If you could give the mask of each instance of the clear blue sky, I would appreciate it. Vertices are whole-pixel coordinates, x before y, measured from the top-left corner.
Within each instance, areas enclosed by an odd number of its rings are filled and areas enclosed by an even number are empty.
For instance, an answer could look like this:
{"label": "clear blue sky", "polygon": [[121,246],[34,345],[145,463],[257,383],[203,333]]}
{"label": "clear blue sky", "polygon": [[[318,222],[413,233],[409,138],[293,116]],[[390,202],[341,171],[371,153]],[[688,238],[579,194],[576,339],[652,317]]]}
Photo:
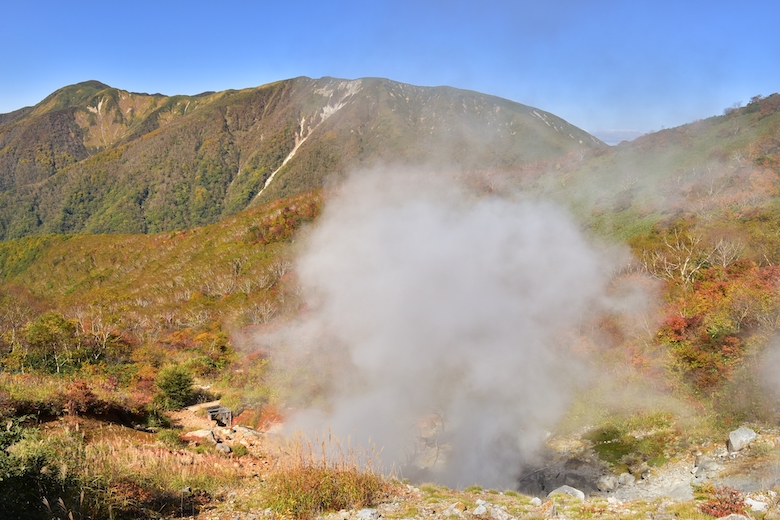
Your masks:
{"label": "clear blue sky", "polygon": [[7,0],[0,9],[0,113],[35,104],[57,88],[91,78],[130,91],[170,94],[194,94],[204,91],[248,87],[297,76],[351,78],[377,76],[418,85],[448,85],[492,94],[548,110],[589,131],[632,130],[644,133],[721,113],[726,106],[780,90],[780,4],[777,0],[711,1],[662,0],[416,1],[232,1],[222,2],[146,0],[123,2]]}

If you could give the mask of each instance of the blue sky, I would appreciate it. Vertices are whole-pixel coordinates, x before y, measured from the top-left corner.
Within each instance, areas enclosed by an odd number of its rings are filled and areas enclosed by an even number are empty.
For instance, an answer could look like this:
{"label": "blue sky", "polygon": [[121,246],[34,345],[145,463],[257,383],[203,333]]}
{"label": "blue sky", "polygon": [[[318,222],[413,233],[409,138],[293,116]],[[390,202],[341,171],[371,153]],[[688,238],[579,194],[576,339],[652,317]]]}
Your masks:
{"label": "blue sky", "polygon": [[718,114],[736,102],[746,103],[752,96],[780,91],[780,2],[767,0],[721,1],[652,0],[442,1],[231,1],[223,2],[144,0],[124,2],[9,0],[0,7],[0,114],[36,103],[61,86],[92,79],[130,91],[170,94],[193,94],[208,90],[248,87],[297,76],[357,78],[375,75],[422,86],[446,85],[488,93],[547,110],[597,135],[607,130],[629,130],[644,133]]}

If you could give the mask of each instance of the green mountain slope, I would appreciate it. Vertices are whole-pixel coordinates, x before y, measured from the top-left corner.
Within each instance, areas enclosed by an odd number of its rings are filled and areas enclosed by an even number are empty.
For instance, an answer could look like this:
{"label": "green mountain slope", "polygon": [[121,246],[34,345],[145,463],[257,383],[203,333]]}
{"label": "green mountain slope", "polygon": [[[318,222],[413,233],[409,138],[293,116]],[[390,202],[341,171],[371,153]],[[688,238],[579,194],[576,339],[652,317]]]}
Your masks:
{"label": "green mountain slope", "polygon": [[34,107],[0,116],[0,239],[40,233],[105,232],[144,233],[186,228],[214,222],[253,204],[320,188],[327,178],[381,162],[427,164],[450,170],[512,169],[579,150],[605,147],[600,141],[550,113],[495,97],[445,87],[423,88],[375,78],[354,80],[296,78],[251,89],[187,96],[169,96],[130,93],[93,81],[62,88]]}
{"label": "green mountain slope", "polygon": [[678,218],[690,218],[710,221],[725,218],[738,218],[770,204],[777,196],[780,189],[780,95],[773,94],[765,98],[756,98],[746,106],[721,115],[653,133],[613,147],[590,150],[493,176],[506,182],[513,190],[520,189],[542,194],[568,205],[584,222],[588,222],[604,235],[621,241],[648,230],[658,222]]}

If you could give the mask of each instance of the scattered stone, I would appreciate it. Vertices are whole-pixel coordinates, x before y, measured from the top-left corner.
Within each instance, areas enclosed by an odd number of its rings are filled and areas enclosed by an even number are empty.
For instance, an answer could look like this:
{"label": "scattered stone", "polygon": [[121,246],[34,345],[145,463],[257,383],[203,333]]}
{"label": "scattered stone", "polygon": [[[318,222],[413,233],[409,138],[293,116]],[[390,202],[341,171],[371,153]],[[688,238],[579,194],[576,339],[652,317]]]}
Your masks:
{"label": "scattered stone", "polygon": [[649,474],[650,469],[646,462],[642,462],[642,463],[629,466],[629,473],[636,478],[646,479]]}
{"label": "scattered stone", "polygon": [[538,497],[534,497],[530,500],[530,504],[533,506],[538,507],[542,505],[542,500]]}
{"label": "scattered stone", "polygon": [[729,453],[727,448],[724,446],[718,446],[712,451],[712,455],[715,457],[720,458],[724,458],[728,457]]}
{"label": "scattered stone", "polygon": [[491,517],[495,520],[512,520],[513,517],[507,512],[505,507],[500,507],[496,506],[490,509],[490,513]]}
{"label": "scattered stone", "polygon": [[366,508],[358,511],[357,516],[358,520],[374,520],[379,519],[380,515],[376,509],[370,508]]}
{"label": "scattered stone", "polygon": [[764,512],[769,508],[767,503],[749,498],[744,499],[745,504],[749,506],[754,512]]}
{"label": "scattered stone", "polygon": [[225,454],[230,454],[232,451],[231,447],[224,443],[220,442],[216,444],[216,448],[218,452]]}
{"label": "scattered stone", "polygon": [[599,478],[597,482],[597,488],[602,492],[610,492],[615,490],[618,484],[618,479],[614,475],[608,474],[610,475],[604,475]]}
{"label": "scattered stone", "polygon": [[555,489],[548,494],[548,498],[557,495],[567,495],[576,498],[580,500],[585,500],[585,495],[582,491],[567,485],[565,485]]}
{"label": "scattered stone", "polygon": [[462,513],[465,511],[466,507],[462,502],[456,502],[448,507],[444,512],[444,516],[462,516]]}
{"label": "scattered stone", "polygon": [[636,481],[635,477],[628,473],[623,473],[618,477],[618,481],[619,485],[624,486],[629,486],[634,485],[635,481]]}
{"label": "scattered stone", "polygon": [[219,427],[212,430],[216,437],[223,439],[231,439],[234,433],[233,428]]}
{"label": "scattered stone", "polygon": [[735,431],[730,432],[727,444],[728,450],[732,453],[740,451],[749,445],[757,436],[756,432],[749,428],[742,426]]}
{"label": "scattered stone", "polygon": [[488,510],[484,504],[479,504],[472,512],[473,515],[479,516],[487,514]]}
{"label": "scattered stone", "polygon": [[720,517],[718,520],[752,520],[748,517],[743,515],[737,514],[730,514],[724,517]]}

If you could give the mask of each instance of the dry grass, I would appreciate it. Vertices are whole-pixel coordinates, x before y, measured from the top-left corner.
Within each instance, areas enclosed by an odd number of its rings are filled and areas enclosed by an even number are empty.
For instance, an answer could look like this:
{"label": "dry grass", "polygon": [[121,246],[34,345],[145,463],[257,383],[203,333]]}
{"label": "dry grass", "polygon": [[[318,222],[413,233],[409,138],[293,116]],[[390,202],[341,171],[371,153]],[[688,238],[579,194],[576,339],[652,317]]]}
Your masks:
{"label": "dry grass", "polygon": [[[156,442],[155,436],[120,427],[85,432],[86,428],[92,428],[97,421],[78,421],[72,418],[16,443],[11,450],[23,460],[41,458],[51,462],[43,470],[56,476],[57,480],[68,484],[68,496],[48,495],[48,502],[55,505],[62,501],[63,507],[70,512],[77,511],[76,518],[142,518],[152,514],[166,516],[194,513],[217,498],[241,486],[255,474],[260,461],[246,456],[240,461],[214,453],[198,453],[184,449],[170,450]],[[85,433],[89,434],[91,441],[85,441]]]}
{"label": "dry grass", "polygon": [[324,512],[366,507],[375,505],[395,492],[395,487],[377,471],[378,459],[376,452],[364,452],[348,447],[345,451],[338,441],[320,442],[318,454],[312,442],[299,438],[288,443],[273,470],[267,477],[262,494],[261,503],[279,514],[297,519],[313,517]]}

